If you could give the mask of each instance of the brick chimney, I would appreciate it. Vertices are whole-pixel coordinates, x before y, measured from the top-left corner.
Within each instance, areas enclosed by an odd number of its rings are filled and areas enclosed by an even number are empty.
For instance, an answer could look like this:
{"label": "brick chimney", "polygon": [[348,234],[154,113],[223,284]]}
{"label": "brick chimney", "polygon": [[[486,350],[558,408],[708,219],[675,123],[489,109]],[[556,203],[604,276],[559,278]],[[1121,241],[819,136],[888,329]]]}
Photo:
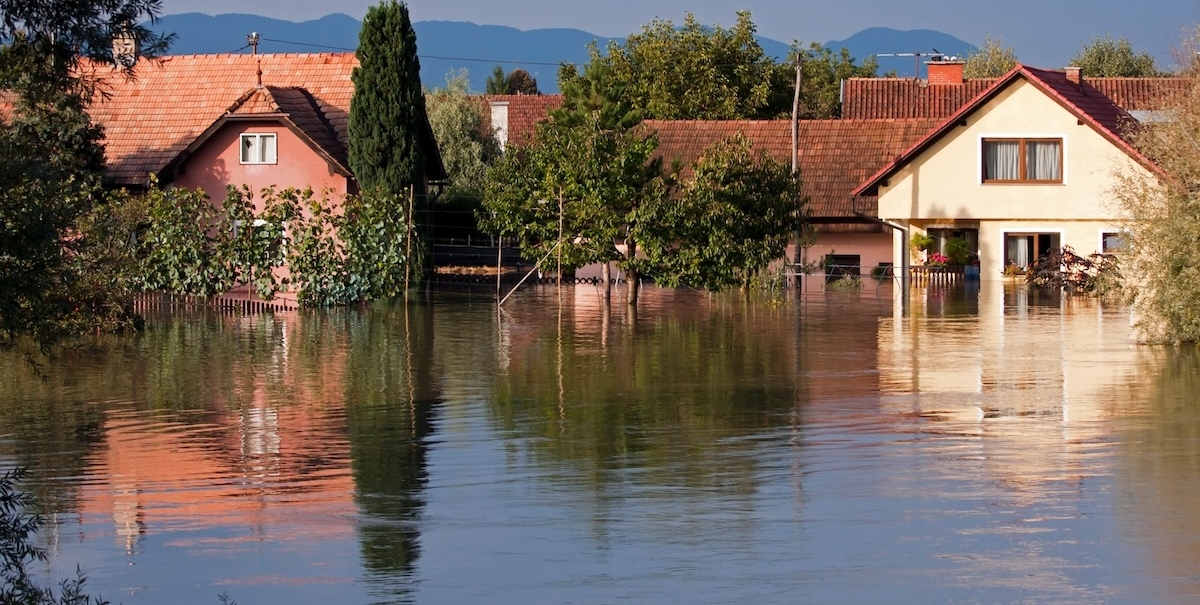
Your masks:
{"label": "brick chimney", "polygon": [[1074,84],[1079,88],[1082,89],[1083,84],[1082,71],[1080,67],[1073,66],[1069,66],[1064,69],[1067,80]]}
{"label": "brick chimney", "polygon": [[964,61],[958,60],[934,60],[926,63],[928,72],[928,85],[960,85],[964,83]]}

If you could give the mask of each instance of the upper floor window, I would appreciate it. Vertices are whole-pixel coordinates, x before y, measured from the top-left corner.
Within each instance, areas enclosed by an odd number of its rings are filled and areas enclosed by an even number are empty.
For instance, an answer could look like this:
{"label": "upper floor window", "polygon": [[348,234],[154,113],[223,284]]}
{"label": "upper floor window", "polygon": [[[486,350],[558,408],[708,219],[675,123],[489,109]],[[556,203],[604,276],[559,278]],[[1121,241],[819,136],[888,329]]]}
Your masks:
{"label": "upper floor window", "polygon": [[272,133],[245,133],[240,136],[240,160],[242,164],[277,164],[277,144],[276,135]]}
{"label": "upper floor window", "polygon": [[1000,139],[983,139],[983,182],[1001,182],[1062,183],[1063,150],[1062,139],[1026,139],[1022,138]]}

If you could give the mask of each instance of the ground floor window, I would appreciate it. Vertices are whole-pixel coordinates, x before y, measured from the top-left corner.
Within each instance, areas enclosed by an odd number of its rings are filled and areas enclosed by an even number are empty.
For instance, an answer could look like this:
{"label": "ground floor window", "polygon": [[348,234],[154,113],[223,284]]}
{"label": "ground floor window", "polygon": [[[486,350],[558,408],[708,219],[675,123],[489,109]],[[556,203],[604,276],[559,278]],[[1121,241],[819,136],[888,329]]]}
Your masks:
{"label": "ground floor window", "polygon": [[1056,233],[1008,233],[1005,237],[1005,257],[1006,269],[1026,270],[1041,257],[1057,251],[1061,246],[1061,235]]}
{"label": "ground floor window", "polygon": [[1124,252],[1127,247],[1127,243],[1123,235],[1117,232],[1104,232],[1101,236],[1101,252],[1104,254],[1114,254]]}
{"label": "ground floor window", "polygon": [[859,277],[861,274],[861,259],[860,255],[846,255],[830,254],[825,257],[825,270],[827,283],[835,281],[844,277]]}

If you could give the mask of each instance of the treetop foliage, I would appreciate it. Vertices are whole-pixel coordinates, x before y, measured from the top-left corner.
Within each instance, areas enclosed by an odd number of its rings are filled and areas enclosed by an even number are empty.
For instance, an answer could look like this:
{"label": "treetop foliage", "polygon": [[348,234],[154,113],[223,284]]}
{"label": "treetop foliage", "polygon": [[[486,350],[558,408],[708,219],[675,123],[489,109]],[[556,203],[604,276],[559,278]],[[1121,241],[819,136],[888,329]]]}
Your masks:
{"label": "treetop foliage", "polygon": [[1115,40],[1110,34],[1102,37],[1095,37],[1071,58],[1071,65],[1080,67],[1084,76],[1099,77],[1152,77],[1161,75],[1153,57],[1145,51],[1138,53],[1134,51],[1129,40],[1123,37]]}
{"label": "treetop foliage", "polygon": [[536,79],[532,77],[527,70],[519,68],[506,74],[502,66],[496,65],[486,82],[485,89],[487,95],[513,95],[517,94],[532,95],[540,94]]}
{"label": "treetop foliage", "polygon": [[590,58],[582,73],[572,64],[559,67],[559,85],[565,97],[564,107],[571,112],[578,106],[590,110],[603,109],[611,124],[626,124],[644,119],[774,119],[790,115],[795,85],[795,55],[804,53],[801,105],[801,118],[833,118],[840,115],[840,81],[849,77],[869,77],[877,75],[877,64],[872,57],[857,65],[848,50],[835,51],[813,42],[807,49],[795,43],[789,57],[782,62],[767,56],[756,38],[756,28],[748,11],[739,11],[735,25],[730,28],[704,26],[688,13],[681,28],[668,20],[656,19],[621,43],[613,42],[603,51],[593,45]]}
{"label": "treetop foliage", "polygon": [[487,168],[500,156],[500,148],[493,133],[489,132],[489,121],[484,114],[483,106],[469,98],[467,72],[463,70],[448,74],[446,87],[427,91],[426,102],[429,120],[450,180],[450,186],[445,195],[446,199],[463,198],[478,199],[482,197]]}
{"label": "treetop foliage", "polygon": [[0,89],[14,90],[27,99],[50,99],[62,93],[78,94],[87,98],[92,95],[94,84],[78,70],[80,59],[91,59],[102,63],[113,64],[113,38],[118,35],[129,36],[137,43],[141,55],[156,56],[165,52],[174,36],[152,33],[143,23],[148,19],[152,24],[161,12],[161,0],[0,0],[0,69]]}
{"label": "treetop foliage", "polygon": [[1017,64],[1018,59],[1013,47],[1003,47],[1001,38],[992,38],[989,33],[985,38],[984,42],[974,51],[968,54],[964,62],[963,72],[964,78],[970,79],[983,78],[994,78],[1002,76],[1013,68]]}

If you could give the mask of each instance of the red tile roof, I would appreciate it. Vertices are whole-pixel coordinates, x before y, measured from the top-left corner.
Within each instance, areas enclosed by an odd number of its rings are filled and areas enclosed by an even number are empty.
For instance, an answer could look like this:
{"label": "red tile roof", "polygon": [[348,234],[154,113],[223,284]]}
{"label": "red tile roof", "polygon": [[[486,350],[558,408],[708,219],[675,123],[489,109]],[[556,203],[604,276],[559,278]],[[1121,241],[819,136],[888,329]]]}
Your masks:
{"label": "red tile roof", "polygon": [[[994,84],[999,78],[973,79],[965,80],[962,84],[930,85],[923,80],[892,78],[851,78],[844,81],[842,111],[842,117],[848,119],[901,118],[946,118]],[[1127,111],[1162,109],[1170,104],[1172,97],[1190,89],[1193,80],[1186,78],[1085,78],[1084,81]]]}
{"label": "red tile roof", "polygon": [[957,125],[963,119],[981,107],[1018,79],[1024,79],[1053,99],[1087,125],[1148,169],[1160,171],[1153,163],[1136,149],[1121,134],[1133,120],[1127,112],[1101,93],[1086,80],[1078,84],[1068,79],[1065,72],[1032,68],[1017,64],[1007,75],[998,79],[908,148],[892,162],[882,168],[853,191],[854,196],[875,196],[879,185]]}
{"label": "red tile roof", "polygon": [[[520,145],[527,143],[532,137],[537,123],[547,118],[552,110],[557,109],[563,103],[563,97],[560,93],[555,95],[486,95],[481,97],[487,105],[498,102],[508,103],[508,143]],[[490,112],[487,116],[490,121]]]}
{"label": "red tile roof", "polygon": [[[100,78],[105,96],[89,108],[94,121],[105,126],[107,159],[110,178],[119,185],[145,184],[149,174],[158,172],[176,158],[241,100],[241,111],[255,113],[275,107],[334,156],[344,158],[348,143],[349,108],[354,89],[351,75],[358,62],[353,53],[284,53],[256,55],[237,54],[183,55],[140,61],[131,80],[111,66],[89,66],[90,71]],[[269,86],[272,98],[243,97],[259,83],[258,69],[262,69],[261,81]],[[427,168],[431,178],[444,178],[440,157],[434,153]],[[423,133],[434,150],[432,131]]]}
{"label": "red tile roof", "polygon": [[[850,192],[877,169],[905,149],[937,124],[935,120],[805,120],[798,123],[798,155],[802,190],[809,199],[809,209],[814,220],[852,218]],[[659,142],[658,152],[668,165],[676,159],[684,166],[691,166],[712,143],[740,132],[750,140],[755,150],[790,165],[791,134],[789,121],[669,121],[647,120],[642,125],[657,134]]]}

